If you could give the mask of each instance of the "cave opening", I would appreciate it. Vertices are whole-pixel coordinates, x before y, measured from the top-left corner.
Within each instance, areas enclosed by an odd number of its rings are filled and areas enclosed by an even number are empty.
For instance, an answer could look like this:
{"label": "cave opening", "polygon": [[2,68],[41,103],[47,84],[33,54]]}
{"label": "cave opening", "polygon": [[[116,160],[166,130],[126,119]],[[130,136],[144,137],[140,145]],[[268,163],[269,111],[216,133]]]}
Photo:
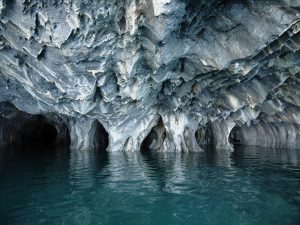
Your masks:
{"label": "cave opening", "polygon": [[236,126],[230,131],[228,138],[229,143],[234,147],[235,146],[241,145],[241,142],[239,132],[239,128],[240,127]]}
{"label": "cave opening", "polygon": [[204,126],[199,126],[195,133],[195,137],[198,144],[201,148],[208,149],[212,147],[213,145],[213,134],[212,127],[210,123],[208,123]]}
{"label": "cave opening", "polygon": [[106,152],[107,149],[109,145],[109,135],[108,133],[101,123],[97,120],[94,122],[95,130],[95,134],[94,145],[98,150],[98,151],[102,152]]}
{"label": "cave opening", "polygon": [[1,111],[0,120],[0,146],[7,147],[15,149],[54,149],[58,147],[65,147],[69,145],[70,139],[69,130],[67,126],[58,116],[54,115],[48,115],[46,116],[41,114],[35,115],[30,114],[22,111],[9,102],[2,102],[0,105],[0,113]]}
{"label": "cave opening", "polygon": [[151,151],[159,151],[161,148],[165,139],[166,135],[166,130],[161,117],[160,117],[158,121],[156,126],[154,126],[146,137],[143,141],[141,145],[141,149],[140,149],[143,153]]}
{"label": "cave opening", "polygon": [[19,138],[20,136],[19,145],[20,147],[25,148],[53,147],[58,136],[58,133],[54,125],[47,121],[43,116],[39,115],[37,116],[31,120],[25,122],[19,129]]}

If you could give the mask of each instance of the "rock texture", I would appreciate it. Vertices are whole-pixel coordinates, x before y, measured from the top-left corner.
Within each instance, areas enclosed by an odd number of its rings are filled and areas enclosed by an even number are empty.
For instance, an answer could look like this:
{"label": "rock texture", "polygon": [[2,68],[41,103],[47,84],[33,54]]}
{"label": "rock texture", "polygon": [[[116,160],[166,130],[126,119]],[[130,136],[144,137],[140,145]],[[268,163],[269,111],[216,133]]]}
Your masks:
{"label": "rock texture", "polygon": [[258,145],[268,147],[281,147],[296,148],[300,147],[299,125],[300,121],[300,0],[267,0],[263,1],[243,0],[98,0],[53,0],[49,1],[27,0],[0,0],[0,102],[11,103],[20,110],[32,115],[43,115],[51,120],[60,134],[61,127],[67,127],[71,141],[71,147],[75,149],[89,149],[108,145],[107,151],[133,151],[145,148],[160,151],[201,151],[201,146],[210,145],[222,149],[232,149],[232,144]]}

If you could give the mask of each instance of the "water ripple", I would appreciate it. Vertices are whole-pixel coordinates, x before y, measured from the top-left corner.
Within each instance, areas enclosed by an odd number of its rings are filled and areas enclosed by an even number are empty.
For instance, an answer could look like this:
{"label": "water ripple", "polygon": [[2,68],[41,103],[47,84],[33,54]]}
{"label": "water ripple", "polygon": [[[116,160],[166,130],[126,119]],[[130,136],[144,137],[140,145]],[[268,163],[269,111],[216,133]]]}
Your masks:
{"label": "water ripple", "polygon": [[236,150],[233,154],[223,151],[208,151],[200,153],[184,154],[162,153],[124,153],[124,152],[105,154],[94,152],[70,152],[66,150],[56,150],[50,155],[25,155],[19,152],[12,154],[9,150],[1,152],[0,163],[0,224],[139,224],[200,224],[210,224],[214,225],[225,224],[267,224],[280,225],[285,224],[298,225],[300,220],[300,153],[296,150],[275,150],[256,148],[242,148]]}

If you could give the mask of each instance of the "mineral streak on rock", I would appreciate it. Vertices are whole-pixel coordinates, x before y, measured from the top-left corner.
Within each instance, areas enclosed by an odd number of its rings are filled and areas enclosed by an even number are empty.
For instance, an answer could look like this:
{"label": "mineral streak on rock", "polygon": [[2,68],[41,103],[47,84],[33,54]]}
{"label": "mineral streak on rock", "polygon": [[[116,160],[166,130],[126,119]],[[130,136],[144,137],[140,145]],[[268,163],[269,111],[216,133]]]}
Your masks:
{"label": "mineral streak on rock", "polygon": [[[300,148],[300,84],[300,0],[267,0],[263,1],[243,0],[91,0],[0,0],[0,82],[1,122],[1,143],[9,142],[7,126],[12,130],[21,129],[23,121],[34,120],[34,115],[41,115],[53,124],[59,134],[69,132],[71,149],[89,149],[106,146],[108,151],[134,151],[144,148],[160,151],[201,151],[203,146],[210,145],[222,149],[233,149],[233,144],[257,145],[268,147]],[[7,107],[15,113],[8,118],[5,114]],[[19,110],[25,113],[21,117]]]}

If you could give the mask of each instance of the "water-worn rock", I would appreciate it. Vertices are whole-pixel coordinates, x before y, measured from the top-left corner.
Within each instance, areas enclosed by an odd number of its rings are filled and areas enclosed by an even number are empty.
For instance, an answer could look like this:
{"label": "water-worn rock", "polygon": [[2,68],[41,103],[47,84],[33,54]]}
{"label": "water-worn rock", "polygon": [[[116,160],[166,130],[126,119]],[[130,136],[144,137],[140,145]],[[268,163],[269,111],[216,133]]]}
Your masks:
{"label": "water-worn rock", "polygon": [[[210,1],[198,0],[99,0],[63,0],[42,1],[34,0],[0,0],[0,102],[10,102],[20,110],[33,115],[41,114],[50,119],[58,131],[67,127],[71,140],[71,147],[75,149],[89,149],[105,145],[109,151],[134,151],[144,147],[161,151],[201,151],[202,146],[210,144],[217,148],[232,149],[232,143],[263,145],[267,147],[299,147],[300,101],[300,1],[290,0],[243,1],[237,0],[214,0]],[[262,134],[268,141],[259,140]]]}

